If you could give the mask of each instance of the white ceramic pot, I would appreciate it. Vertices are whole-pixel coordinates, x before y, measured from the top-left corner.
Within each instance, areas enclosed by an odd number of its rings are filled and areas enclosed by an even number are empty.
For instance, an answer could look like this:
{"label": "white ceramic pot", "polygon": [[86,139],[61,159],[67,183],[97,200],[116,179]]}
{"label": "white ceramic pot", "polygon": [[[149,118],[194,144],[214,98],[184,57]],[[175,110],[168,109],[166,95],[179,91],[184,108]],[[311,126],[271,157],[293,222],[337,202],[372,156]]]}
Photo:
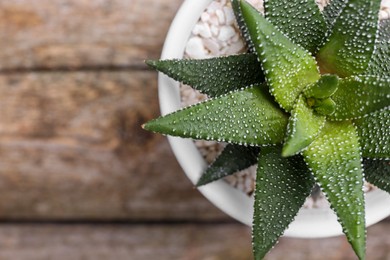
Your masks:
{"label": "white ceramic pot", "polygon": [[[182,58],[184,50],[192,29],[198,20],[201,14],[212,0],[185,0],[172,23],[165,42],[161,58],[165,59]],[[199,189],[202,194],[216,206],[229,215],[239,221],[249,226],[251,225],[253,212],[253,198],[248,197],[247,195],[229,185],[225,181],[221,180],[204,186]],[[335,236],[343,233],[335,215],[331,209],[326,209],[301,209],[298,215],[294,221],[285,232],[285,236],[307,238],[315,238]],[[172,137],[168,137],[172,149],[180,164],[188,178],[194,183],[198,180],[206,166],[205,161],[191,140]],[[387,193],[380,190],[376,190],[366,195],[366,220],[367,226],[371,225],[381,220],[390,215],[390,197]],[[181,107],[180,102],[179,84],[171,79],[160,73],[158,79],[160,108],[163,115],[173,112]]]}

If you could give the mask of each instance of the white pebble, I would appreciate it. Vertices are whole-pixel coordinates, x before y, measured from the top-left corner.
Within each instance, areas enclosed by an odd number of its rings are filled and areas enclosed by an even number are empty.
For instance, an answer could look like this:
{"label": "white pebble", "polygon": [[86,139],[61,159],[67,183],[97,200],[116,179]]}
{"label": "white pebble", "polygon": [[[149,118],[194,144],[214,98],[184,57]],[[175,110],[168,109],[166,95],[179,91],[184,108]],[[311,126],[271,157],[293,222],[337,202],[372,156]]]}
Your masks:
{"label": "white pebble", "polygon": [[210,28],[208,24],[206,23],[201,23],[199,24],[198,24],[194,27],[198,27],[198,34],[204,38],[210,38],[212,36]]}
{"label": "white pebble", "polygon": [[227,47],[228,49],[229,45],[227,41],[219,41],[220,46],[223,47]]}
{"label": "white pebble", "polygon": [[235,21],[235,17],[234,13],[232,9],[225,6],[223,9],[225,17],[226,23],[228,25],[232,25]]}
{"label": "white pebble", "polygon": [[207,12],[203,12],[201,15],[201,21],[205,23],[206,23],[210,20],[210,16]]}
{"label": "white pebble", "polygon": [[327,1],[329,0],[316,0],[316,2],[319,7],[322,12],[324,8],[329,2]]}
{"label": "white pebble", "polygon": [[382,0],[381,5],[382,8],[386,9],[386,8],[390,9],[390,0]]}
{"label": "white pebble", "polygon": [[215,13],[218,19],[219,24],[224,24],[225,22],[225,16],[223,11],[219,9],[218,8]]}
{"label": "white pebble", "polygon": [[221,41],[226,41],[233,37],[236,33],[233,27],[231,26],[222,26],[219,33],[218,38]]}
{"label": "white pebble", "polygon": [[379,17],[381,20],[385,19],[389,19],[389,12],[388,12],[384,10],[380,10]]}
{"label": "white pebble", "polygon": [[242,41],[238,41],[234,43],[229,47],[227,52],[225,53],[230,55],[235,54],[241,52],[244,48],[245,47]]}
{"label": "white pebble", "polygon": [[192,30],[192,34],[195,35],[199,35],[199,24],[196,24]]}
{"label": "white pebble", "polygon": [[213,13],[217,10],[222,8],[222,7],[221,3],[217,2],[218,1],[214,1],[207,7],[206,11],[210,14]]}
{"label": "white pebble", "polygon": [[219,32],[219,27],[214,25],[211,25],[210,29],[212,33],[213,36],[218,36]]}
{"label": "white pebble", "polygon": [[214,15],[211,15],[209,20],[209,24],[217,26],[219,26],[219,24],[218,17]]}
{"label": "white pebble", "polygon": [[240,36],[239,33],[236,33],[233,37],[232,39],[231,37],[231,40],[233,43],[239,41],[240,40]]}
{"label": "white pebble", "polygon": [[217,42],[210,39],[204,39],[203,42],[205,47],[209,50],[211,54],[217,56],[219,53],[220,46],[219,45]]}
{"label": "white pebble", "polygon": [[201,38],[197,37],[193,37],[189,39],[189,40],[186,47],[186,52],[189,57],[197,59],[204,58],[207,56],[207,52],[206,49],[205,49]]}

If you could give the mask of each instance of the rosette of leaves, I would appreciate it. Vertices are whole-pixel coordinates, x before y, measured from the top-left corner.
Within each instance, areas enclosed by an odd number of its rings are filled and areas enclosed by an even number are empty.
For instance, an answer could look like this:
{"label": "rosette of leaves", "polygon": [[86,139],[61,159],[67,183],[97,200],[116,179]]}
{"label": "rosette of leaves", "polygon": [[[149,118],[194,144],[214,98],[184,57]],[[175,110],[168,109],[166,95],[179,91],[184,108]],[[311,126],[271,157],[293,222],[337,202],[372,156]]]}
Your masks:
{"label": "rosette of leaves", "polygon": [[212,140],[228,143],[223,152],[205,171],[197,185],[204,185],[257,163],[257,174],[254,194],[253,245],[255,259],[261,259],[274,245],[297,214],[316,183],[329,201],[352,247],[359,259],[365,259],[366,238],[364,196],[362,186],[365,179],[383,190],[390,192],[390,21],[378,22],[380,0],[333,0],[322,12],[313,0],[265,0],[265,15],[261,14],[245,1],[232,0],[232,5],[239,25],[249,48],[248,53],[238,55],[200,60],[169,60],[147,61],[148,65],[208,95],[210,99],[148,122],[143,127],[148,130],[168,135],[197,139]]}

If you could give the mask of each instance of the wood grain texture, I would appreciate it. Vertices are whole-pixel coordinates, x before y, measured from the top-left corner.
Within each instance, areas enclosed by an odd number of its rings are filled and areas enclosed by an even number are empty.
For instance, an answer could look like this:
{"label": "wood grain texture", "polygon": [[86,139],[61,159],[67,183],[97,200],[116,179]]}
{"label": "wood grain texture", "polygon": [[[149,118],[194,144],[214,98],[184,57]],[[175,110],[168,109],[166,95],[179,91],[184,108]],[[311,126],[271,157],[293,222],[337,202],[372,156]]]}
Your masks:
{"label": "wood grain texture", "polygon": [[0,77],[0,188],[2,199],[0,203],[0,218],[47,219],[123,219],[144,220],[223,219],[228,218],[216,209],[195,190],[179,168],[164,137],[142,130],[141,124],[159,115],[158,106],[155,73],[138,71],[134,72],[91,72],[14,74]]}
{"label": "wood grain texture", "polygon": [[[9,224],[0,226],[0,240],[1,244],[0,259],[27,260],[63,259],[104,260],[108,259],[125,260],[136,260],[140,259],[149,260],[155,259],[168,260],[247,260],[252,259],[250,235],[250,229],[240,224],[204,224],[136,225],[96,225],[86,224],[82,225],[54,224]],[[266,260],[355,260],[356,258],[344,236],[324,239],[300,239],[282,238],[279,244],[266,256]],[[374,260],[390,260],[390,239],[388,235],[390,228],[390,222],[383,222],[368,229],[367,259]]]}
{"label": "wood grain texture", "polygon": [[0,69],[5,70],[9,69],[66,68],[125,66],[143,66],[143,60],[159,57],[164,39],[172,19],[182,0],[114,0],[110,1],[92,0],[15,0],[11,1],[0,0]]}
{"label": "wood grain texture", "polygon": [[25,260],[44,260],[48,259],[65,260],[105,260],[109,259],[122,260],[151,260],[157,258],[163,260],[190,260],[211,259],[215,260],[242,259],[251,259],[251,247],[248,229],[239,225],[205,225],[201,226],[191,225],[171,225],[167,226],[161,225],[134,225],[71,225],[8,225],[0,227],[0,240],[1,244],[0,259]]}

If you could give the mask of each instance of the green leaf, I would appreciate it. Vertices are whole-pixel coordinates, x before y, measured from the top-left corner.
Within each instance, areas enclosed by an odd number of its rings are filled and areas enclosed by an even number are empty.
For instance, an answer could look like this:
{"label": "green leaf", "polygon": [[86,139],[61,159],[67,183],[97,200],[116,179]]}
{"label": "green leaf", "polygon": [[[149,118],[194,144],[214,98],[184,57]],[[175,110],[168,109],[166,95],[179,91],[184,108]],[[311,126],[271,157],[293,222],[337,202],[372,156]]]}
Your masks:
{"label": "green leaf", "polygon": [[336,109],[334,113],[328,117],[331,120],[345,120],[358,118],[375,111],[382,109],[390,104],[390,78],[385,78],[383,77],[359,75],[361,76],[354,76],[340,80],[338,88],[332,98],[336,104]]}
{"label": "green leaf", "polygon": [[286,140],[283,149],[282,154],[284,157],[291,156],[298,153],[311,144],[316,137],[317,137],[325,123],[325,116],[317,115],[306,103],[306,99],[301,95],[299,98],[292,111],[287,128]]}
{"label": "green leaf", "polygon": [[257,174],[256,180],[253,225],[252,231],[253,243],[253,247],[255,259],[262,259],[275,243],[295,217],[309,195],[314,185],[314,180],[303,160],[301,156],[297,156],[286,158],[281,157],[281,150],[278,145],[277,147],[268,147],[262,148],[259,158]]}
{"label": "green leaf", "polygon": [[390,56],[390,19],[388,20],[382,20],[380,24],[378,35],[377,44],[368,67],[364,74],[369,75],[376,75],[384,77],[390,77],[390,62],[389,64]]}
{"label": "green leaf", "polygon": [[319,99],[315,100],[315,104],[313,107],[313,108],[318,114],[326,116],[332,115],[335,112],[336,108],[336,103],[330,98],[326,98],[324,99]]}
{"label": "green leaf", "polygon": [[342,11],[345,7],[348,0],[332,0],[324,9],[322,13],[328,26],[328,28],[332,28],[336,20],[339,16]]}
{"label": "green leaf", "polygon": [[258,155],[260,151],[260,147],[249,147],[237,145],[228,144],[217,158],[206,170],[201,177],[197,183],[197,186],[201,186],[217,180],[245,169],[257,163]]}
{"label": "green leaf", "polygon": [[338,87],[339,78],[335,75],[322,75],[320,79],[315,83],[312,84],[305,88],[303,93],[307,98],[312,97],[316,99],[322,99],[327,98],[334,94],[336,91]]}
{"label": "green leaf", "polygon": [[390,44],[386,43],[378,43],[374,52],[371,60],[369,66],[364,74],[369,75],[377,75],[383,77],[389,77],[390,79],[390,62],[389,64],[390,56]]}
{"label": "green leaf", "polygon": [[169,60],[145,61],[148,65],[176,80],[189,85],[203,93],[213,97],[228,93],[233,90],[237,90],[250,85],[264,82],[264,77],[261,71],[260,63],[257,60],[257,56],[254,54],[242,54],[240,55],[234,55],[230,56],[198,60],[190,60],[186,59],[178,60]]}
{"label": "green leaf", "polygon": [[251,39],[249,35],[248,30],[245,24],[242,14],[242,12],[240,4],[240,0],[231,0],[232,8],[234,12],[239,29],[240,29],[241,35],[244,38],[250,52],[255,52],[255,50]]}
{"label": "green leaf", "polygon": [[231,93],[178,111],[151,121],[144,125],[144,128],[151,131],[174,136],[178,136],[197,139],[220,141],[239,144],[260,146],[264,145],[281,143],[287,123],[287,117],[272,100],[265,86],[256,86],[247,89]]}
{"label": "green leaf", "polygon": [[381,189],[389,193],[390,193],[390,160],[382,160],[365,158],[363,162],[365,174],[366,181],[367,181]]}
{"label": "green leaf", "polygon": [[353,121],[357,129],[361,144],[362,148],[362,153],[364,157],[375,158],[390,158],[390,107],[387,107],[386,109],[372,113],[367,116],[360,119]]}
{"label": "green leaf", "polygon": [[254,44],[262,65],[266,80],[271,92],[281,107],[288,111],[292,110],[295,101],[306,86],[317,81],[320,77],[315,60],[308,51],[293,43],[285,36],[280,32],[256,10],[250,5],[244,1],[241,1],[242,14],[248,28],[252,40]]}
{"label": "green leaf", "polygon": [[360,150],[359,146],[358,137],[353,125],[349,122],[327,122],[320,135],[303,153],[308,166],[312,169],[313,175],[327,197],[332,207],[335,211],[346,235],[357,255],[361,259],[365,259],[365,218],[363,184],[363,172],[361,166]]}
{"label": "green leaf", "polygon": [[378,24],[378,17],[381,0],[350,0],[337,19],[328,40],[318,53],[317,58],[322,71],[326,73],[336,74],[341,77],[360,74],[366,70],[371,58],[374,48]]}
{"label": "green leaf", "polygon": [[314,53],[318,50],[318,46],[322,43],[324,37],[327,30],[327,26],[318,6],[313,0],[306,1],[298,0],[268,0],[264,2],[265,12],[265,17],[277,28],[289,38],[292,42],[301,46],[312,53]]}
{"label": "green leaf", "polygon": [[335,75],[322,75],[320,79],[316,83],[312,84],[305,88],[303,93],[306,98],[307,96],[307,101],[308,105],[314,109],[319,115],[323,115],[325,116],[333,114],[335,110],[336,106],[335,102],[330,98],[337,90],[339,82],[339,78]]}

